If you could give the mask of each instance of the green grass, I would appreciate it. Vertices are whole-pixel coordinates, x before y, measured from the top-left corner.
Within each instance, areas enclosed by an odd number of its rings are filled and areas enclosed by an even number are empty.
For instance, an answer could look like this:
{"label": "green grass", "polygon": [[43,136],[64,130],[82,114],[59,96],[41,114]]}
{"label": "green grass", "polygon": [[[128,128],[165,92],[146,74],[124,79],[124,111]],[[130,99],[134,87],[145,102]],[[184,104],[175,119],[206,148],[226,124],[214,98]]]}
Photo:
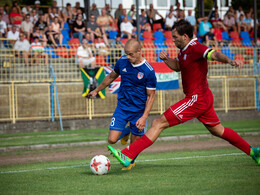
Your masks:
{"label": "green grass", "polygon": [[[60,131],[44,132],[22,133],[8,134],[4,134],[0,135],[0,147],[17,146],[23,146],[39,144],[50,144],[69,143],[76,142],[99,141],[103,141],[107,139],[108,133],[108,129],[83,129],[81,130],[67,130],[62,132]],[[202,124],[184,124],[180,125],[166,129],[161,135],[160,137],[171,136],[188,135],[209,134],[209,133]],[[256,120],[254,121],[246,121],[226,122],[222,122],[223,125],[233,129],[237,132],[241,133],[248,132],[252,132],[256,131],[260,132],[260,120]]]}
{"label": "green grass", "polygon": [[[0,194],[99,194],[196,194],[255,194],[259,193],[260,187],[260,168],[247,156],[236,149],[223,149],[221,150],[199,151],[192,151],[169,153],[145,154],[140,155],[135,169],[126,172],[121,170],[121,165],[117,163],[115,159],[110,156],[111,164],[111,169],[108,175],[100,176],[93,175],[89,168],[90,159],[78,161],[67,161],[8,166],[0,167]],[[237,155],[230,155],[235,152]],[[16,172],[20,170],[25,172]]]}

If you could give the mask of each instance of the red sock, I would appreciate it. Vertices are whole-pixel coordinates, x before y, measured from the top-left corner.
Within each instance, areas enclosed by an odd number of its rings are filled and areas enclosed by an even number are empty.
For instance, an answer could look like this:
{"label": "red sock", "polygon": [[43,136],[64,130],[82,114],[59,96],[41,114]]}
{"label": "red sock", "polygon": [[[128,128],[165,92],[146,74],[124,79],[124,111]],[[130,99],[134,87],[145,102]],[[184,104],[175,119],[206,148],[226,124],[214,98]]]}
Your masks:
{"label": "red sock", "polygon": [[224,130],[224,134],[223,132],[222,138],[229,142],[230,143],[244,152],[249,155],[250,155],[250,151],[251,149],[249,144],[239,135],[234,131],[231,129],[225,127]]}
{"label": "red sock", "polygon": [[145,149],[153,144],[153,142],[145,135],[142,136],[142,137],[138,139],[127,147],[121,151],[124,154],[130,158],[133,159],[140,153]]}

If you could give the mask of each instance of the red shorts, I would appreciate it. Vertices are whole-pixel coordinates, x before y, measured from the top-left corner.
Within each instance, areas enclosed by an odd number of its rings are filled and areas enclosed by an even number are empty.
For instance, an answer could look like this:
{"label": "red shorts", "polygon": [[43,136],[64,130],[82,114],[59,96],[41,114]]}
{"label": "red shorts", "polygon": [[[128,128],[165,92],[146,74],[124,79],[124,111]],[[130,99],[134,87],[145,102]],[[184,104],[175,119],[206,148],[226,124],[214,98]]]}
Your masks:
{"label": "red shorts", "polygon": [[188,96],[178,102],[170,107],[164,114],[170,126],[173,126],[187,121],[194,118],[198,118],[199,121],[206,125],[211,126],[215,126],[219,124],[221,124],[220,123],[219,119],[213,107],[213,102],[214,100],[212,92],[209,89],[206,93],[198,95],[198,94],[193,95],[188,97]]}

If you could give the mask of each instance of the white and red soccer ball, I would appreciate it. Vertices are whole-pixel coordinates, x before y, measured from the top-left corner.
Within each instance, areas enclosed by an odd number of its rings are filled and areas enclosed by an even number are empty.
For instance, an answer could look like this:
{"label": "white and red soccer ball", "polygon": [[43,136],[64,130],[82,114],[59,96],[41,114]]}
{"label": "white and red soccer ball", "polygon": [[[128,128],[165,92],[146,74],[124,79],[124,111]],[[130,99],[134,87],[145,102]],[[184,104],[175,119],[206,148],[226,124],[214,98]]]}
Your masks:
{"label": "white and red soccer ball", "polygon": [[97,175],[103,175],[108,173],[110,169],[111,164],[110,163],[109,159],[106,156],[102,155],[98,155],[94,156],[90,162],[90,168],[93,173]]}

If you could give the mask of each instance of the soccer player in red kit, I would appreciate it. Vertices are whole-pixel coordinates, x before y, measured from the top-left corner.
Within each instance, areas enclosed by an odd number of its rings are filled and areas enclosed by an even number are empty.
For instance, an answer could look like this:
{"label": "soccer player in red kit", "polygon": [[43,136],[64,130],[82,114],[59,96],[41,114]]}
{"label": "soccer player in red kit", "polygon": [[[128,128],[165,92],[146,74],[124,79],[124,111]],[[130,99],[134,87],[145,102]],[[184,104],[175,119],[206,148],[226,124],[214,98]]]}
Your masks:
{"label": "soccer player in red kit", "polygon": [[167,128],[173,126],[183,123],[191,119],[196,118],[210,131],[210,133],[227,141],[250,156],[260,165],[260,147],[252,147],[233,130],[222,126],[217,116],[213,107],[213,96],[211,91],[208,86],[207,77],[208,67],[207,60],[215,60],[220,62],[227,63],[240,69],[242,68],[243,62],[239,60],[232,60],[224,54],[213,50],[204,45],[200,44],[196,38],[192,40],[193,34],[193,30],[191,24],[185,20],[180,20],[174,24],[172,31],[172,35],[174,43],[180,50],[178,56],[174,59],[169,58],[163,50],[159,56],[166,64],[170,68],[175,71],[181,72],[183,91],[186,97],[170,107],[166,112],[158,117],[153,121],[150,129],[140,138],[121,151],[117,150],[110,146],[107,147],[124,166],[128,166],[132,160],[142,151],[153,144],[159,136],[162,131]]}

